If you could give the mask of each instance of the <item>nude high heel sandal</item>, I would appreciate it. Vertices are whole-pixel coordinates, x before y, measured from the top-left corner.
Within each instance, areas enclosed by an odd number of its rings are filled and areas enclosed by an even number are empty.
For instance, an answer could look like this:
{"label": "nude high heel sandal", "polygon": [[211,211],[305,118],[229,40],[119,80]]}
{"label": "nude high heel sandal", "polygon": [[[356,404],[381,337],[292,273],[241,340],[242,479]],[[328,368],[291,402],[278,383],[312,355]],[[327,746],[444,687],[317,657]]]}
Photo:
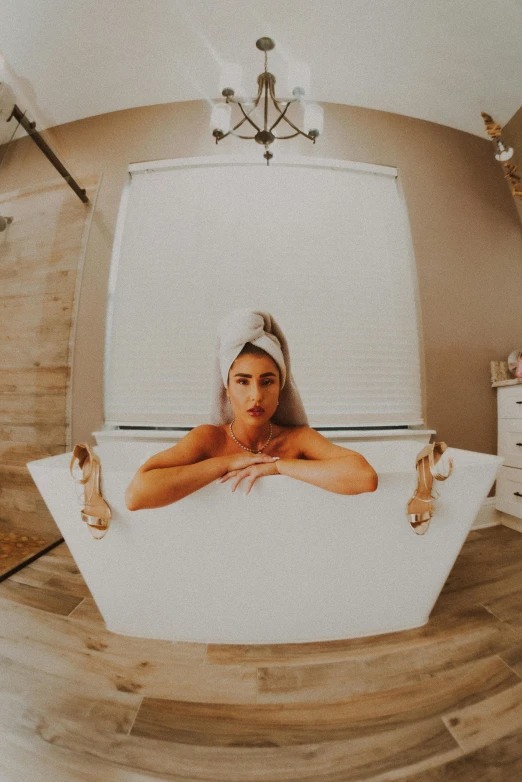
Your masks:
{"label": "nude high heel sandal", "polygon": [[[444,460],[444,471],[440,471],[436,465],[442,466],[442,457],[447,448],[447,444],[441,441],[425,446],[416,457],[416,466],[418,473],[418,486],[407,506],[407,513],[410,524],[417,534],[425,534],[435,510],[432,500],[440,496],[432,493],[433,478],[443,481],[451,475],[453,468],[453,459]],[[423,499],[419,494],[426,495]]]}
{"label": "nude high heel sandal", "polygon": [[[407,514],[410,525],[416,534],[425,534],[429,526],[430,522],[435,510],[432,500],[438,498],[438,494],[432,495],[432,488],[433,478],[428,467],[429,461],[429,454],[425,453],[423,456],[424,448],[417,458],[418,485],[412,497],[409,501],[407,507]],[[418,496],[423,493],[425,497]]]}
{"label": "nude high heel sandal", "polygon": [[[84,485],[83,502],[84,506],[81,512],[81,518],[88,526],[91,534],[96,540],[104,537],[110,525],[112,515],[111,510],[101,493],[100,483],[101,477],[101,463],[98,457],[87,444],[77,444],[74,449],[70,465],[70,471],[72,476],[79,485]],[[81,479],[77,471],[81,470]],[[76,460],[79,466],[74,465]]]}
{"label": "nude high heel sandal", "polygon": [[[445,442],[440,441],[433,444],[433,449],[428,455],[430,466],[430,471],[434,478],[440,481],[444,481],[452,474],[453,468],[453,459],[450,457],[444,457],[444,454],[447,449],[447,446]],[[445,472],[441,472],[435,467],[437,463],[439,468],[445,468]]]}

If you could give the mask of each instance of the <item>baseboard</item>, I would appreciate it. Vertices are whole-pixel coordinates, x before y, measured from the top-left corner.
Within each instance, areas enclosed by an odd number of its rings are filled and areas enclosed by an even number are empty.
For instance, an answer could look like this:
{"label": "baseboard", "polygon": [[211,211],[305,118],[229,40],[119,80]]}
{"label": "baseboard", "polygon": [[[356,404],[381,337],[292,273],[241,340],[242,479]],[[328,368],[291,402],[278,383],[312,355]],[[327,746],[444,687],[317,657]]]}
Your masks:
{"label": "baseboard", "polygon": [[501,520],[502,525],[506,526],[518,532],[522,533],[522,519],[521,519],[510,514],[501,513],[502,517],[502,522]]}
{"label": "baseboard", "polygon": [[[508,515],[496,509],[495,505],[496,501],[496,497],[488,497],[483,503],[471,529],[474,530],[502,524],[506,524],[505,519],[514,519],[514,517]],[[520,520],[520,530],[522,533],[522,520]]]}

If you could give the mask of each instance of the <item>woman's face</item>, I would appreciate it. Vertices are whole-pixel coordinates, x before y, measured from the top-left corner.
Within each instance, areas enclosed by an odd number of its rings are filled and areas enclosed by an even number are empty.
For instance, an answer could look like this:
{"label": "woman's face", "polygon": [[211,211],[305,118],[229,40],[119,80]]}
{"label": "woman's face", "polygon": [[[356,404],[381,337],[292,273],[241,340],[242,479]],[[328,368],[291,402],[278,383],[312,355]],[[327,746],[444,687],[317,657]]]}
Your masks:
{"label": "woman's face", "polygon": [[237,358],[233,363],[229,371],[229,379],[227,391],[231,403],[235,418],[247,422],[267,423],[276,411],[280,389],[279,369],[273,360],[267,356],[245,354]]}

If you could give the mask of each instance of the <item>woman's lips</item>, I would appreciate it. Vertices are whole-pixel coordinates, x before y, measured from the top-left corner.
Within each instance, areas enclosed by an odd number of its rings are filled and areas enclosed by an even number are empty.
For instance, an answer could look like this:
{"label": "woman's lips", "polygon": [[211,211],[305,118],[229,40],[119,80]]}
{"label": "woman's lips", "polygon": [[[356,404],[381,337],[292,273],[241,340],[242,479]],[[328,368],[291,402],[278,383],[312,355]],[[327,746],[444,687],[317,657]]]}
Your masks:
{"label": "woman's lips", "polygon": [[264,414],[264,409],[260,408],[252,408],[247,411],[250,415],[255,416],[259,416]]}

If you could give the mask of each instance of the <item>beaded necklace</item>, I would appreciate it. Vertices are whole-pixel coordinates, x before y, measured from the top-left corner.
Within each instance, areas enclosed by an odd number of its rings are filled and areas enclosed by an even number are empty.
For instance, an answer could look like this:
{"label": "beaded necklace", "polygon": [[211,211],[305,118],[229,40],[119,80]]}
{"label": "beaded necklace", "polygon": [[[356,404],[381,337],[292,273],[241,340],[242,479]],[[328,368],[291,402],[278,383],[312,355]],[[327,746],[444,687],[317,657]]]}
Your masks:
{"label": "beaded necklace", "polygon": [[234,441],[242,448],[252,453],[256,454],[260,454],[267,446],[272,438],[272,424],[273,423],[269,422],[270,428],[270,433],[268,439],[261,449],[257,450],[254,450],[242,444],[235,436],[232,429],[232,422],[229,426],[231,435]]}

